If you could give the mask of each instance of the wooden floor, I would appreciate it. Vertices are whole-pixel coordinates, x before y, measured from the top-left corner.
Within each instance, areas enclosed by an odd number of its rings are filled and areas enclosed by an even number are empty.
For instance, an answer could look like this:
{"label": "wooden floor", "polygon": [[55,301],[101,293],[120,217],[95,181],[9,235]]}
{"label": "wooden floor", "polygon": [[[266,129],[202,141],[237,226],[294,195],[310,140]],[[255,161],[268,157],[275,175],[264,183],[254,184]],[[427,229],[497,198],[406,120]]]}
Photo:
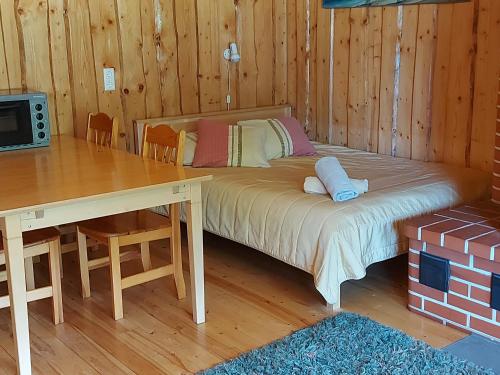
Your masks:
{"label": "wooden floor", "polygon": [[[51,324],[50,301],[38,301],[29,305],[33,368],[35,374],[174,374],[195,372],[282,337],[332,314],[316,291],[310,276],[249,248],[206,234],[205,250],[207,323],[197,327],[191,319],[190,297],[181,302],[176,299],[173,279],[162,279],[124,291],[125,319],[115,322],[111,317],[111,304],[108,272],[103,269],[91,273],[92,298],[83,301],[80,296],[79,278],[76,254],[65,254],[63,287],[65,323],[56,327]],[[368,316],[380,322],[402,330],[437,347],[442,347],[465,336],[460,332],[443,326],[409,312],[406,308],[406,258],[402,257],[372,266],[364,280],[345,283],[342,287],[343,309]],[[0,374],[14,374],[13,346],[9,310],[0,310]],[[166,243],[153,248],[154,263],[168,258]],[[138,262],[130,262],[124,269],[129,272],[138,267]],[[46,273],[43,260],[37,267],[37,274]]]}

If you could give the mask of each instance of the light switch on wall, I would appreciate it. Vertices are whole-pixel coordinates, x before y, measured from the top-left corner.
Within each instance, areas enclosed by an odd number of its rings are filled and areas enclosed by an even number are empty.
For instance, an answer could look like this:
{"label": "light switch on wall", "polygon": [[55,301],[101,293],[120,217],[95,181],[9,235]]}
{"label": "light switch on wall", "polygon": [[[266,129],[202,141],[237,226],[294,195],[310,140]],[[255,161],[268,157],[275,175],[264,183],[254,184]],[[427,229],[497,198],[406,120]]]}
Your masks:
{"label": "light switch on wall", "polygon": [[107,91],[113,91],[116,89],[115,78],[115,69],[113,68],[105,68],[103,69],[104,83],[104,90]]}

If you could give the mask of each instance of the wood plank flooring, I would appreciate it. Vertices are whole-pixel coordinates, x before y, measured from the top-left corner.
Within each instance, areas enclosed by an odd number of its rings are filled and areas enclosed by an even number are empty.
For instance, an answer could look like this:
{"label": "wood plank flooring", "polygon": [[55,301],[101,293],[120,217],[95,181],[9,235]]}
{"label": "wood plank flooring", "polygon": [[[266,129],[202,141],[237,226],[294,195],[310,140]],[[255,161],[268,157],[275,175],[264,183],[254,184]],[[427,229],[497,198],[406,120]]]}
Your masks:
{"label": "wood plank flooring", "polygon": [[[195,372],[275,340],[333,314],[328,310],[313,284],[311,276],[251,249],[211,235],[205,234],[205,247],[207,324],[196,326],[191,319],[190,296],[181,302],[176,299],[173,278],[162,279],[124,291],[125,319],[115,322],[111,316],[111,301],[109,276],[106,268],[91,272],[92,297],[84,301],[80,296],[80,286],[76,253],[64,255],[63,291],[65,323],[56,327],[51,323],[51,309],[49,300],[31,303],[29,307],[33,369],[35,374],[182,374]],[[409,312],[406,308],[406,256],[371,266],[364,280],[348,282],[342,285],[343,309],[359,313],[385,324],[402,330],[439,348],[461,338],[464,334]],[[9,309],[0,310],[0,374],[15,374],[15,366]],[[159,264],[169,258],[167,242],[152,247],[153,264]],[[42,284],[47,269],[43,259],[34,271]],[[139,261],[133,261],[124,266],[124,272],[131,272],[139,267]],[[2,284],[0,292],[5,293],[7,288]],[[186,262],[187,253],[183,248]]]}

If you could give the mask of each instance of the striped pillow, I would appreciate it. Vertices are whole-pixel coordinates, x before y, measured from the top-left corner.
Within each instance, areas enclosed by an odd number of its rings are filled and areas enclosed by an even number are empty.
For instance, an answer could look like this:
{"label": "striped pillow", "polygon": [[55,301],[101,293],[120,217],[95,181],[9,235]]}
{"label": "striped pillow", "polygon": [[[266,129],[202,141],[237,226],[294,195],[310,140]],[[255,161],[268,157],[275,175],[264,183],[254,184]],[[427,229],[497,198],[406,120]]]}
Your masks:
{"label": "striped pillow", "polygon": [[292,156],[314,155],[316,152],[313,146],[307,138],[298,121],[292,117],[283,117],[275,119],[238,121],[238,125],[247,126],[252,126],[266,129],[267,134],[266,143],[266,153],[268,160]]}
{"label": "striped pillow", "polygon": [[229,125],[222,122],[210,120],[200,120],[198,123],[198,140],[192,165],[195,167],[270,167],[269,163],[267,162],[265,146],[267,133],[265,129],[253,127],[247,127],[236,125]]}

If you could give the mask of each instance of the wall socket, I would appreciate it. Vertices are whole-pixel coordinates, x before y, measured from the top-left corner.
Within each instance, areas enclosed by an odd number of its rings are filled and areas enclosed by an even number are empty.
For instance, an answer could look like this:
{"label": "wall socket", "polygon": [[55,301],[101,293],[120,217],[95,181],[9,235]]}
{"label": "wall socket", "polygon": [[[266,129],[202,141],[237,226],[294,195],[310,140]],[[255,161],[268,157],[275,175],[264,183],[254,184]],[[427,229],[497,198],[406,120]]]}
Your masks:
{"label": "wall socket", "polygon": [[113,68],[104,68],[103,70],[104,84],[104,91],[115,91],[116,87],[115,76],[115,69]]}

